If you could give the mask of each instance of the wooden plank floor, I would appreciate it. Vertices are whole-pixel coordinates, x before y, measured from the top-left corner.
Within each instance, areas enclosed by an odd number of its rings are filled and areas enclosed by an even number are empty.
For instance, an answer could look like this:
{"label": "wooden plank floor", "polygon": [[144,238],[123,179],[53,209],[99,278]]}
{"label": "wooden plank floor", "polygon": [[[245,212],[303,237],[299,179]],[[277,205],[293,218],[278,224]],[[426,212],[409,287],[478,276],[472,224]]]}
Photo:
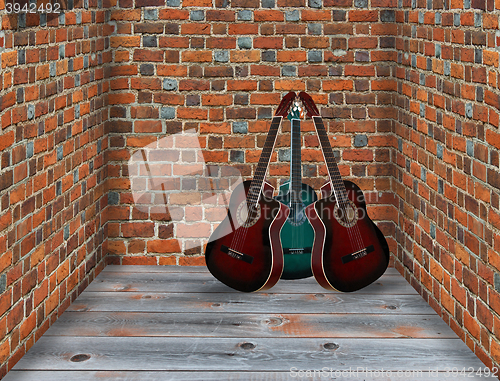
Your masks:
{"label": "wooden plank floor", "polygon": [[[268,292],[247,294],[235,291],[215,280],[204,267],[118,266],[109,265],[101,273],[4,378],[8,381],[77,381],[90,380],[153,381],[280,380],[401,380],[486,379],[470,372],[486,368],[483,364],[394,269],[389,269],[379,281],[355,293],[344,294],[323,290],[313,278],[298,280],[282,280]],[[454,368],[467,370],[463,375],[447,372]]]}

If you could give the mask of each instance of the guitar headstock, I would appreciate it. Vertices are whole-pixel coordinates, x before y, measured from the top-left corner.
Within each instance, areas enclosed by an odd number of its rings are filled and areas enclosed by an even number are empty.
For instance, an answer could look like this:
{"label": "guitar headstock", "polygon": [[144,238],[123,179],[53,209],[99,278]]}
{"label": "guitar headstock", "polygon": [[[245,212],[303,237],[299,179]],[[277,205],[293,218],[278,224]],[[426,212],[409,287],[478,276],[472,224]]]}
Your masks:
{"label": "guitar headstock", "polygon": [[310,95],[309,95],[303,91],[302,90],[299,94],[299,98],[306,111],[307,115],[312,118],[314,116],[320,116],[319,111],[315,104]]}
{"label": "guitar headstock", "polygon": [[295,99],[292,106],[291,107],[287,117],[289,120],[296,119],[302,119],[304,116],[303,107],[301,102],[299,98],[295,98]]}
{"label": "guitar headstock", "polygon": [[275,116],[279,116],[286,117],[288,113],[291,106],[293,102],[296,97],[296,94],[292,91],[291,91],[282,99],[275,113]]}

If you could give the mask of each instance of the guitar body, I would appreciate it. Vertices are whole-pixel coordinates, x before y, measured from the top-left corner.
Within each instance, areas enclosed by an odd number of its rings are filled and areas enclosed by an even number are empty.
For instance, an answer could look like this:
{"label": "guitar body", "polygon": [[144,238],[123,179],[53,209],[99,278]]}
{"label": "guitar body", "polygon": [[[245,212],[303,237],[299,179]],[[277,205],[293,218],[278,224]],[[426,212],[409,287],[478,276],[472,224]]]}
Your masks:
{"label": "guitar body", "polygon": [[264,181],[262,195],[258,203],[260,207],[260,215],[244,225],[245,218],[241,216],[241,210],[246,208],[246,198],[252,181],[245,181],[234,190],[230,199],[228,213],[226,217],[212,234],[206,248],[205,255],[206,265],[213,276],[223,283],[234,289],[245,292],[251,292],[269,289],[279,280],[283,270],[283,251],[280,240],[280,232],[288,216],[288,208],[272,198],[274,188]]}
{"label": "guitar body", "polygon": [[[365,199],[363,193],[358,186],[349,181],[344,181],[348,197],[357,214],[357,223],[351,227],[345,227],[345,222],[338,218],[339,212],[336,208],[337,203],[334,195],[330,190],[329,184],[322,188],[322,195],[330,195],[306,207],[306,214],[313,227],[315,234],[311,262],[313,274],[319,284],[325,288],[345,292],[356,291],[370,284],[379,278],[385,271],[389,262],[389,249],[383,234],[367,215]],[[369,248],[360,253],[360,248]]]}
{"label": "guitar body", "polygon": [[281,279],[297,279],[306,278],[312,276],[311,263],[311,252],[314,240],[314,230],[305,215],[304,208],[317,200],[316,192],[308,184],[301,184],[302,188],[300,193],[302,205],[296,218],[293,217],[294,211],[291,206],[290,187],[290,182],[288,181],[280,186],[279,193],[276,199],[290,208],[290,213],[281,231],[281,242],[284,253],[284,267]]}

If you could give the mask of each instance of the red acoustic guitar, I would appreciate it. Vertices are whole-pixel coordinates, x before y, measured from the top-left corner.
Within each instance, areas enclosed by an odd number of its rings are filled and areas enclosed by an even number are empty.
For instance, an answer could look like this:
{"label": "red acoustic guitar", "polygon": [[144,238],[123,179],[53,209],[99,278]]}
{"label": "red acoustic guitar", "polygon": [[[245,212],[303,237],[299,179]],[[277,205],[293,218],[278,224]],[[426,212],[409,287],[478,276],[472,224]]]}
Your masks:
{"label": "red acoustic guitar", "polygon": [[313,274],[319,284],[325,288],[345,292],[356,291],[372,283],[384,273],[389,263],[389,249],[384,236],[375,224],[368,217],[363,193],[358,186],[351,182],[342,180],[323,122],[318,110],[311,97],[302,91],[299,96],[308,114],[313,119],[327,167],[330,181],[321,188],[322,198],[306,208],[305,212],[315,232],[311,260]]}
{"label": "red acoustic guitar", "polygon": [[288,207],[272,198],[274,189],[271,185],[264,180],[274,147],[278,130],[296,95],[292,91],[284,97],[279,106],[272,121],[255,173],[253,180],[243,182],[232,193],[229,204],[228,215],[215,230],[212,234],[206,247],[205,258],[207,266],[212,275],[223,283],[239,291],[248,292],[269,289],[280,279],[283,269],[283,251],[280,238],[280,231],[287,219],[289,212]]}

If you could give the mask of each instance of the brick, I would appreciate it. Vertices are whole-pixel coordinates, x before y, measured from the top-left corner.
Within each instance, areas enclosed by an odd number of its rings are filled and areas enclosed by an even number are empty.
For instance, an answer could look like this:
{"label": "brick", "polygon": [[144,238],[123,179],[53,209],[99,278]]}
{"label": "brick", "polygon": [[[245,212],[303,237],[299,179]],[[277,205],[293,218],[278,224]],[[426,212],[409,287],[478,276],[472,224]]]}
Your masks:
{"label": "brick", "polygon": [[256,50],[251,50],[249,51],[231,51],[230,54],[230,58],[231,62],[258,62],[260,59],[260,51]]}
{"label": "brick", "polygon": [[132,222],[128,223],[121,223],[121,232],[123,237],[128,237],[132,238],[141,237],[150,237],[154,236],[154,224],[146,222]]}
{"label": "brick", "polygon": [[348,20],[352,22],[373,22],[378,21],[378,13],[379,12],[375,11],[352,10],[348,12]]}
{"label": "brick", "polygon": [[162,240],[151,240],[147,242],[147,249],[148,253],[174,253],[181,252],[181,248],[177,239],[164,239]]}

